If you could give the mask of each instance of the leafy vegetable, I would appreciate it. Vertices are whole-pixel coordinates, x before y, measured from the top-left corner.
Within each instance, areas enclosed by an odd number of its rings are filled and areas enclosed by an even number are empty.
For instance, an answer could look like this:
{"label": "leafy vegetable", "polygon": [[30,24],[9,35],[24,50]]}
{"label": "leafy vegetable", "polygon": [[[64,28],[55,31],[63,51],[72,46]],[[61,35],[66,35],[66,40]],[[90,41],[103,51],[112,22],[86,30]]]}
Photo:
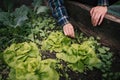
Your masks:
{"label": "leafy vegetable", "polygon": [[50,50],[51,52],[56,51],[57,52],[61,52],[62,51],[62,47],[68,45],[70,45],[71,41],[70,38],[63,36],[63,34],[62,33],[57,31],[58,32],[53,32],[49,35],[47,39],[42,42],[42,46],[41,49],[44,50]]}
{"label": "leafy vegetable", "polygon": [[14,19],[14,23],[15,21],[14,25],[16,25],[13,27],[15,27],[23,25],[24,23],[28,18],[27,16],[29,12],[29,8],[24,5],[19,8],[15,8],[17,9],[13,12],[12,16],[13,14],[15,18]]}
{"label": "leafy vegetable", "polygon": [[36,12],[36,14],[39,14],[43,12],[45,12],[49,9],[45,6],[43,4],[42,6],[43,0],[34,0],[33,4],[34,8],[34,12]]}
{"label": "leafy vegetable", "polygon": [[[3,54],[6,63],[11,67],[16,67],[22,64],[26,64],[29,62],[26,63],[26,61],[29,61],[30,64],[32,60],[33,62],[32,63],[36,62],[35,63],[36,65],[40,64],[38,63],[40,59],[41,60],[39,53],[39,49],[37,48],[36,44],[35,44],[31,42],[30,43],[24,42],[25,43],[14,44],[16,43],[13,44],[5,50],[4,55]],[[18,64],[19,63],[21,64]]]}
{"label": "leafy vegetable", "polygon": [[53,59],[45,59],[47,60],[42,60],[41,63],[41,67],[39,73],[40,71],[40,80],[59,80],[59,75],[57,71],[55,70],[57,61]]}
{"label": "leafy vegetable", "polygon": [[14,27],[21,26],[22,26],[27,19],[29,18],[27,16],[29,12],[28,6],[27,8],[25,5],[21,6],[20,8],[16,8],[16,9],[13,13],[5,12],[0,12],[0,22],[1,22],[6,26]]}
{"label": "leafy vegetable", "polygon": [[68,67],[69,67],[76,71],[82,72],[86,69],[88,68],[89,69],[93,69],[93,67],[96,67],[100,66],[101,62],[101,61],[97,56],[95,52],[94,46],[95,42],[91,40],[84,41],[84,42],[80,44],[74,43],[72,43],[72,39],[69,38],[65,36],[60,32],[52,32],[48,37],[47,39],[42,42],[42,50],[50,50],[52,53],[53,51],[57,52],[56,57],[59,59],[61,59],[68,63]]}
{"label": "leafy vegetable", "polygon": [[[57,61],[52,59],[41,60],[41,55],[39,54],[39,50],[36,44],[31,42],[27,43],[29,42],[22,42],[24,43],[13,44],[5,50],[4,54],[3,54],[5,62],[10,66],[8,67],[11,67],[9,76],[9,80],[14,80],[12,79],[19,80],[47,80],[45,79],[54,80],[59,80],[59,75],[55,69],[56,69],[56,65]],[[57,76],[54,76],[55,75]]]}

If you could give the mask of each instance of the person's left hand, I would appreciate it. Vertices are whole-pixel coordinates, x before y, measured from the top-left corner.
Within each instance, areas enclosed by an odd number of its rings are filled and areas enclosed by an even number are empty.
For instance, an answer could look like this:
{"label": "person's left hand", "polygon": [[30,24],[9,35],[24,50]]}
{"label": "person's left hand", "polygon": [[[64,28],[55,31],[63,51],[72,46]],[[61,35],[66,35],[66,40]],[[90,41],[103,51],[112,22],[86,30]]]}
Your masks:
{"label": "person's left hand", "polygon": [[93,7],[90,11],[91,19],[93,26],[96,26],[101,24],[105,15],[107,12],[107,6],[95,6],[97,7]]}

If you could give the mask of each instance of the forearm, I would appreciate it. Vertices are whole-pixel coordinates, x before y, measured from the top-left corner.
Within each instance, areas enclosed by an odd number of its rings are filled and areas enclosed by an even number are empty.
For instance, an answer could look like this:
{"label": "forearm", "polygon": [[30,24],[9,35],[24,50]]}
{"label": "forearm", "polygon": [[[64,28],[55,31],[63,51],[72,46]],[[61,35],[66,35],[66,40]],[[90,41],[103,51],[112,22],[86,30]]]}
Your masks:
{"label": "forearm", "polygon": [[49,0],[48,2],[50,7],[52,11],[53,17],[55,17],[60,25],[64,26],[65,24],[69,23],[68,19],[68,15],[65,7],[64,4],[63,0]]}

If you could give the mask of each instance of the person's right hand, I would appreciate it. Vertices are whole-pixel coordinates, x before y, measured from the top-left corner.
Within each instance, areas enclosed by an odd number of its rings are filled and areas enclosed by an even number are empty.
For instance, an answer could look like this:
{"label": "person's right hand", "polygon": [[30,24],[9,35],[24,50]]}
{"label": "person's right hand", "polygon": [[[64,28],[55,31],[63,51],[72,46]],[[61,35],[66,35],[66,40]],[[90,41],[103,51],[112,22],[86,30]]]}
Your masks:
{"label": "person's right hand", "polygon": [[105,15],[106,15],[107,11],[107,6],[95,6],[97,7],[93,7],[90,11],[91,19],[93,26],[96,26],[101,24],[103,20]]}
{"label": "person's right hand", "polygon": [[74,29],[71,23],[67,23],[69,24],[65,24],[63,27],[63,30],[65,35],[73,38],[75,37],[74,30]]}

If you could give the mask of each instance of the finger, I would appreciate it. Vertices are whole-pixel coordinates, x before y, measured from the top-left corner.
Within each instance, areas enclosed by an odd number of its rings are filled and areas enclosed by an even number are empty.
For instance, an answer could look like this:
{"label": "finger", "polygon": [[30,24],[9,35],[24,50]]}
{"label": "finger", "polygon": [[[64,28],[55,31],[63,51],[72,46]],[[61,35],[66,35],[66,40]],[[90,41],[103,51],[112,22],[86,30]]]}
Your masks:
{"label": "finger", "polygon": [[66,32],[67,34],[65,35],[70,36],[70,32],[68,27],[66,30]]}
{"label": "finger", "polygon": [[98,23],[99,26],[102,22],[104,18],[105,14],[103,14],[100,19]]}
{"label": "finger", "polygon": [[70,27],[69,29],[69,33],[68,33],[70,37],[74,37],[74,31],[73,27]]}
{"label": "finger", "polygon": [[73,31],[72,37],[75,37],[75,34],[73,29],[72,33]]}
{"label": "finger", "polygon": [[91,18],[91,22],[93,26],[94,24],[94,20],[95,10],[94,9],[96,8],[92,8],[90,12]]}
{"label": "finger", "polygon": [[94,26],[97,26],[98,24],[99,19],[100,21],[101,14],[99,13],[98,12],[95,16],[95,21]]}
{"label": "finger", "polygon": [[94,21],[93,14],[91,17],[91,22],[93,26]]}
{"label": "finger", "polygon": [[96,13],[95,11],[91,17],[92,17],[92,23],[94,27],[95,25],[95,19]]}
{"label": "finger", "polygon": [[71,29],[72,28],[69,27],[65,28],[66,37],[67,36],[72,37]]}
{"label": "finger", "polygon": [[72,27],[71,32],[71,37],[75,38],[73,37],[75,37],[74,33],[74,29]]}
{"label": "finger", "polygon": [[94,9],[93,7],[90,11],[90,15],[92,16],[94,11]]}
{"label": "finger", "polygon": [[67,36],[71,37],[71,29],[69,27],[67,30]]}
{"label": "finger", "polygon": [[64,34],[67,35],[66,31],[64,29]]}
{"label": "finger", "polygon": [[63,27],[64,34],[67,35],[68,33],[67,29],[65,28],[67,27]]}

